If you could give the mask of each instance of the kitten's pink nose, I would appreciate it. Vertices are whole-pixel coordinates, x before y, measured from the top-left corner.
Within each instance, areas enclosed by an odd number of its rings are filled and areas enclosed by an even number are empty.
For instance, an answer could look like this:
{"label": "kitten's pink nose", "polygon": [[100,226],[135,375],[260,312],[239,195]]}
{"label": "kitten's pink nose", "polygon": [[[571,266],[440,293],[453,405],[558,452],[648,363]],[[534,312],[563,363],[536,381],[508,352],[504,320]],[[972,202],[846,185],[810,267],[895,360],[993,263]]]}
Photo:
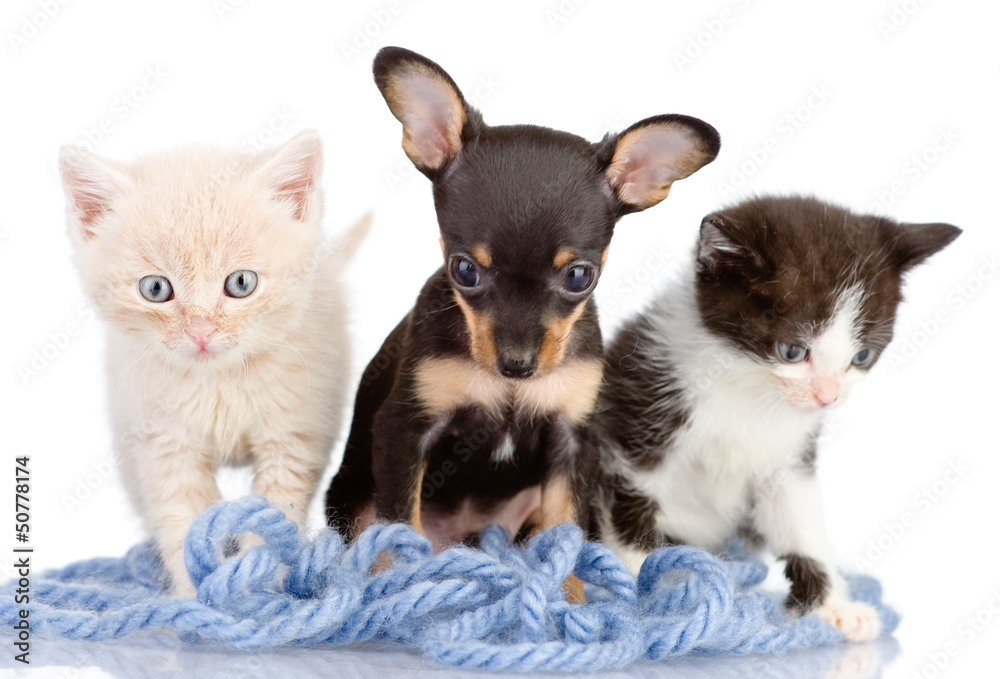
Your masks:
{"label": "kitten's pink nose", "polygon": [[813,393],[815,399],[821,407],[826,407],[832,404],[839,398],[840,388],[838,380],[834,377],[825,377],[820,379]]}
{"label": "kitten's pink nose", "polygon": [[190,319],[186,332],[199,347],[203,351],[205,351],[212,335],[216,332],[217,328],[203,317],[196,316]]}

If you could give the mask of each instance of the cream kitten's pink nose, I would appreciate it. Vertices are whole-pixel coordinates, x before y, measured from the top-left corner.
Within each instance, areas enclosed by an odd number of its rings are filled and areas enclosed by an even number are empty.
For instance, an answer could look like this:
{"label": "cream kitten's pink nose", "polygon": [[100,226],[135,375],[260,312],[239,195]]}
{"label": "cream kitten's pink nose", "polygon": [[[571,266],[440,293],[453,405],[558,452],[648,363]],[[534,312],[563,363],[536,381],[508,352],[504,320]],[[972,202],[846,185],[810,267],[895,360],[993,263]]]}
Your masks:
{"label": "cream kitten's pink nose", "polygon": [[824,377],[819,380],[813,392],[814,397],[820,406],[825,407],[831,405],[838,399],[840,392],[840,385],[838,380],[834,377]]}
{"label": "cream kitten's pink nose", "polygon": [[212,335],[216,332],[217,328],[211,323],[202,317],[191,317],[186,332],[199,347],[203,351],[205,351]]}

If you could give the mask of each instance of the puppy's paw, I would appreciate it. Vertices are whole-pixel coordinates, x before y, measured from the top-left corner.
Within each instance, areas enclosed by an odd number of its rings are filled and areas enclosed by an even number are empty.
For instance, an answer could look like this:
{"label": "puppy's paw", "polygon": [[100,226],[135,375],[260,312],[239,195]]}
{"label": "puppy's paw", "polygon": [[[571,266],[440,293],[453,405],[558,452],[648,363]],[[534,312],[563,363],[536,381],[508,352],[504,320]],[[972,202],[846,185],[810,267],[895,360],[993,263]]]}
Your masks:
{"label": "puppy's paw", "polygon": [[875,639],[881,631],[881,624],[875,609],[866,603],[840,600],[834,600],[823,604],[816,611],[821,617],[842,632],[848,641],[857,642],[866,642]]}
{"label": "puppy's paw", "polygon": [[370,572],[373,575],[377,575],[390,569],[394,562],[393,556],[390,552],[384,551],[377,556],[375,561],[371,567]]}
{"label": "puppy's paw", "polygon": [[579,579],[576,575],[571,574],[563,581],[562,588],[566,601],[570,603],[581,604],[587,604],[583,581]]}

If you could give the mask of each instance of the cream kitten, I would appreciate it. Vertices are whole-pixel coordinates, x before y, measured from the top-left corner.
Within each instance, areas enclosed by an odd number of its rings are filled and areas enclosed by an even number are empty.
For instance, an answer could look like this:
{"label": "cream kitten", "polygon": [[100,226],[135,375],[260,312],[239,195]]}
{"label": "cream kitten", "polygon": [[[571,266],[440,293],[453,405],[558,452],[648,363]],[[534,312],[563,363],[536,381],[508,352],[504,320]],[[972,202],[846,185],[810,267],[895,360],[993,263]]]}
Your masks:
{"label": "cream kitten", "polygon": [[342,267],[368,227],[364,219],[337,248],[322,243],[322,144],[316,131],[306,131],[274,151],[254,156],[197,147],[147,158],[128,166],[106,161],[74,146],[61,149],[60,168],[68,203],[69,232],[82,281],[100,316],[107,321],[109,388],[117,458],[129,496],[157,541],[175,593],[193,597],[183,558],[183,538],[193,518],[220,498],[215,475],[220,465],[252,463],[254,492],[262,494],[301,525],[340,428],[349,363],[345,305],[338,278]]}

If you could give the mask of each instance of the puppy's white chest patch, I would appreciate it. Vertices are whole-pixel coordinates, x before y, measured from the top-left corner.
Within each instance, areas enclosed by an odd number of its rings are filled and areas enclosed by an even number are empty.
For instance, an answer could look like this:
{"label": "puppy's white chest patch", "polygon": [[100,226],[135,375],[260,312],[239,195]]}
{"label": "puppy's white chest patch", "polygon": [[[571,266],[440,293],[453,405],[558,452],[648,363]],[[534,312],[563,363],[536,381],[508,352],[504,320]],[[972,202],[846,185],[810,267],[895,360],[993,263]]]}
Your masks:
{"label": "puppy's white chest patch", "polygon": [[582,423],[592,412],[600,386],[603,369],[601,361],[593,359],[569,361],[543,375],[521,380],[509,379],[491,374],[470,359],[460,358],[433,358],[420,361],[414,372],[416,392],[425,412],[429,415],[436,416],[470,405],[477,405],[495,413],[509,408],[518,414],[525,414],[530,417],[561,413],[573,424]]}

